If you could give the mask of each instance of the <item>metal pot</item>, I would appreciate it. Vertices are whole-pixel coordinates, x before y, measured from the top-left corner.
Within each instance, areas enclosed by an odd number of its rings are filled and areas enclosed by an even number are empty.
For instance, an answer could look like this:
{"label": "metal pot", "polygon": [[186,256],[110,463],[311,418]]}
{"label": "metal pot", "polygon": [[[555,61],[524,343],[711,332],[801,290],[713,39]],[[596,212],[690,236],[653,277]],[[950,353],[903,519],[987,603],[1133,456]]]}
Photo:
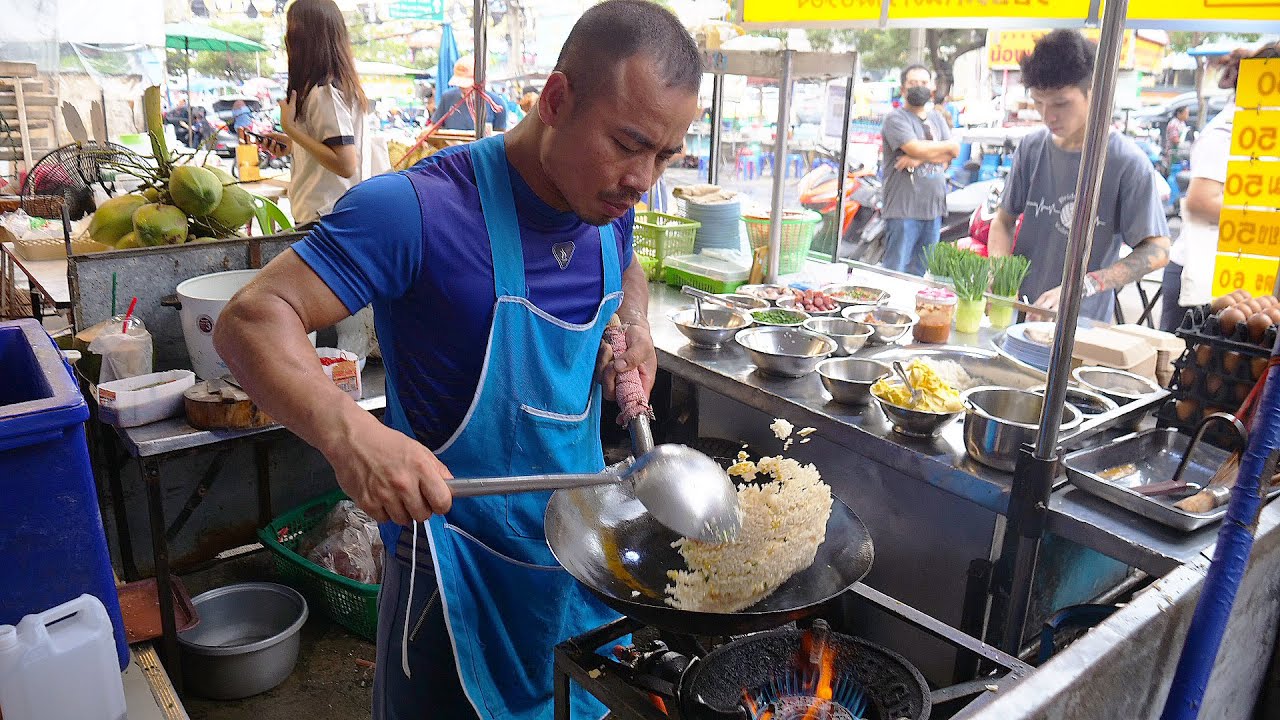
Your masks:
{"label": "metal pot", "polygon": [[878,379],[887,375],[892,371],[889,365],[878,361],[859,358],[831,358],[818,364],[816,369],[823,385],[832,396],[833,400],[839,403],[858,406],[871,404],[872,399],[870,388]]}
{"label": "metal pot", "polygon": [[[1044,400],[1043,396],[1030,391],[999,387],[978,387],[964,392],[961,397],[966,409],[964,432],[966,450],[978,463],[1011,473],[1015,467],[1022,444],[1034,444],[1039,426],[1039,420]],[[1073,406],[1065,403],[1059,431],[1064,434],[1074,431],[1082,422],[1082,414]]]}
{"label": "metal pot", "polygon": [[308,616],[308,607],[304,598],[292,588],[272,583],[252,582],[221,587],[198,595],[192,601],[201,622],[192,629],[179,634],[183,670],[187,688],[204,697],[222,700],[240,699],[273,689],[287,678],[296,664],[300,642],[300,631]]}

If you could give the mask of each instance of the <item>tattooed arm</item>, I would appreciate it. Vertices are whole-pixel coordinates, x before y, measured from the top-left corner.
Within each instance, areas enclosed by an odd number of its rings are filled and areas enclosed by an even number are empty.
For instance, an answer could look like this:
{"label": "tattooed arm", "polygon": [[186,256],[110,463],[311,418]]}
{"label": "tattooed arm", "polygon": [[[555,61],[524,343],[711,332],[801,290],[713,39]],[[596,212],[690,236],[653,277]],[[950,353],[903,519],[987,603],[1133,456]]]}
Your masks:
{"label": "tattooed arm", "polygon": [[[1131,282],[1135,282],[1153,271],[1163,268],[1169,262],[1170,239],[1166,237],[1149,237],[1137,245],[1129,255],[1108,267],[1089,274],[1098,284],[1097,291],[1120,289]],[[1086,288],[1090,281],[1085,280]]]}
{"label": "tattooed arm", "polygon": [[[1143,277],[1153,271],[1162,268],[1168,263],[1171,241],[1166,237],[1148,237],[1137,245],[1129,255],[1110,266],[1087,274],[1084,280],[1084,293],[1086,297],[1108,290],[1116,290]],[[1059,309],[1061,292],[1061,287],[1056,287],[1040,295],[1035,304],[1055,311]]]}

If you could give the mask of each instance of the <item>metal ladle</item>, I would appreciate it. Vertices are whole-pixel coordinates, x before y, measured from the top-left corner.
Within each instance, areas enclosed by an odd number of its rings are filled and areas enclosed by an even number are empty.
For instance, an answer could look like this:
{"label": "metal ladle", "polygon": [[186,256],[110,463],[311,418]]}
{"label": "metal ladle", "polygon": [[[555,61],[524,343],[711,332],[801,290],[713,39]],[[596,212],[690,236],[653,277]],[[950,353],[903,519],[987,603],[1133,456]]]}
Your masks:
{"label": "metal ladle", "polygon": [[659,522],[682,536],[708,542],[722,542],[734,538],[742,525],[736,489],[730,478],[718,464],[704,454],[683,445],[662,444],[643,454],[623,473],[551,474],[495,478],[452,479],[446,482],[455,498],[565,489],[620,483],[628,483],[635,496]]}
{"label": "metal ladle", "polygon": [[910,377],[906,370],[900,361],[896,360],[892,362],[892,368],[902,381],[904,385],[911,393],[910,408],[914,410],[921,400],[921,391],[912,384]]}

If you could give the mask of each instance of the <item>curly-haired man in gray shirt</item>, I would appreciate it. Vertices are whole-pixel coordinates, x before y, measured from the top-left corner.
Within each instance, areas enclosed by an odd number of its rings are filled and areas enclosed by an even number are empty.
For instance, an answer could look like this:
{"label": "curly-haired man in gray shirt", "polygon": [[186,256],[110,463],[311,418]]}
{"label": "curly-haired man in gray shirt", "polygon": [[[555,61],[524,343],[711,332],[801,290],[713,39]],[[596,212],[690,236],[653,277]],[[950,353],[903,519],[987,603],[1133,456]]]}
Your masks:
{"label": "curly-haired man in gray shirt", "polygon": [[[1021,64],[1024,83],[1047,127],[1026,137],[1016,151],[1001,206],[990,230],[988,249],[991,257],[1016,254],[1028,257],[1032,266],[1020,290],[1040,307],[1058,309],[1068,236],[1075,209],[1075,189],[1080,167],[1096,48],[1077,31],[1059,30],[1042,37]],[[1124,135],[1112,129],[1109,137],[1098,204],[1098,220],[1083,286],[1082,316],[1109,322],[1114,313],[1112,292],[1167,264],[1171,241],[1150,160]],[[1014,225],[1018,215],[1024,216],[1015,244]],[[1122,243],[1133,248],[1122,260],[1119,254]]]}

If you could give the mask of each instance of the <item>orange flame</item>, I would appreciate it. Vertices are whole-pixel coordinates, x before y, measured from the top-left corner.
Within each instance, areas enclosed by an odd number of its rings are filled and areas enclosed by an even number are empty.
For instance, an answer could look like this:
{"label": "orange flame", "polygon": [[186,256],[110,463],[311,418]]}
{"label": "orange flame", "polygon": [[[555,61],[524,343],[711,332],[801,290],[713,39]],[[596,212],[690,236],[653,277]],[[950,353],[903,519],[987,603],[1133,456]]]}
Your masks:
{"label": "orange flame", "polygon": [[655,708],[664,715],[670,715],[662,697],[656,694],[650,693],[650,699]]}
{"label": "orange flame", "polygon": [[802,649],[801,663],[816,664],[818,672],[818,680],[815,687],[811,689],[815,700],[811,703],[802,720],[821,720],[820,711],[827,704],[819,701],[829,701],[833,698],[836,652],[831,646],[825,644],[821,647],[817,662],[814,663],[813,652],[814,637],[812,632],[804,634],[801,645]]}

